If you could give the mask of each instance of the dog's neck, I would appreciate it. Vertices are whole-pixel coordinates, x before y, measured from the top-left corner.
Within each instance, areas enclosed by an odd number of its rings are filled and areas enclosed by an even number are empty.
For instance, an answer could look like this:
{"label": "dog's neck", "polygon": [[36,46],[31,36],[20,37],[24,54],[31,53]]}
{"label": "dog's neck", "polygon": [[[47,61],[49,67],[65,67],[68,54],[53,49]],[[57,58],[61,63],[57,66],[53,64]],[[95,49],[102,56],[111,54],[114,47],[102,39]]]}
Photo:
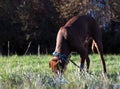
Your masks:
{"label": "dog's neck", "polygon": [[56,46],[55,51],[56,52],[62,55],[64,54],[65,55],[68,57],[71,52],[71,50],[68,44],[67,39],[67,37],[66,30],[68,30],[63,27],[61,27],[58,33],[57,38]]}
{"label": "dog's neck", "polygon": [[60,55],[64,55],[68,58],[71,52],[69,47],[67,45],[63,45],[63,44],[59,46],[56,46],[55,52],[59,53]]}
{"label": "dog's neck", "polygon": [[55,52],[59,53],[61,55],[65,55],[67,58],[70,54],[70,52],[65,51],[67,50],[63,51],[59,51],[55,50]]}

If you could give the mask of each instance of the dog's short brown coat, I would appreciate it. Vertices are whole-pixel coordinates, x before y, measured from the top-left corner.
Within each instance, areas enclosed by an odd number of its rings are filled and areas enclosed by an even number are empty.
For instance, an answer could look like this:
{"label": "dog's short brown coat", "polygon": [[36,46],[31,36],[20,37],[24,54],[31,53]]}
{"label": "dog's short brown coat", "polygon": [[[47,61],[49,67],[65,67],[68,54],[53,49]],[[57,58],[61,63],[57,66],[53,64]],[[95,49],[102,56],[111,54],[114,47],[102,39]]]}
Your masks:
{"label": "dog's short brown coat", "polygon": [[[102,38],[102,34],[100,29],[98,27],[97,23],[94,18],[93,18],[89,16],[85,15],[83,16],[75,16],[68,21],[65,25],[60,28],[57,35],[56,44],[55,52],[57,52],[61,54],[66,54],[64,55],[69,56],[69,54],[73,51],[74,51],[80,54],[81,59],[80,63],[81,62],[80,68],[81,70],[83,66],[86,59],[87,66],[87,70],[89,69],[90,61],[89,57],[88,56],[88,50],[86,46],[85,47],[86,39],[92,38],[94,46],[95,46],[99,54],[101,59],[103,72],[106,72],[106,66],[103,56]],[[60,62],[62,62],[58,57],[54,56],[50,61],[49,64],[52,69],[53,72],[56,73],[57,73],[58,70],[59,72],[59,68],[57,67]],[[67,63],[64,63],[62,69],[63,73],[65,71]]]}

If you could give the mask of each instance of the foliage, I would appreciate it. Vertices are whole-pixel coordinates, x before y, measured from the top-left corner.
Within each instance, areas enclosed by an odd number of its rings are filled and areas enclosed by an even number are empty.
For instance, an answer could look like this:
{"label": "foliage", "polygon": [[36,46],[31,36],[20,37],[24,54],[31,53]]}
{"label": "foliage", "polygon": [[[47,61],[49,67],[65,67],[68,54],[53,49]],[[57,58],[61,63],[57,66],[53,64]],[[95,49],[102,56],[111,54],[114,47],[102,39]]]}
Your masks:
{"label": "foliage", "polygon": [[120,5],[120,1],[118,0],[109,0],[110,9],[112,13],[112,19],[118,22],[120,22],[120,10],[117,8],[120,8],[119,3]]}
{"label": "foliage", "polygon": [[119,39],[120,41],[120,31],[110,31],[108,32],[104,32],[103,35],[103,41],[104,53],[107,53],[111,54],[109,53],[115,54],[116,52],[116,54],[120,52],[120,46],[119,48],[120,43]]}
{"label": "foliage", "polygon": [[[75,15],[80,15],[87,14],[90,10],[94,10],[95,12],[95,17],[100,26],[102,27],[103,23],[106,22],[110,23],[111,20],[115,21],[120,22],[119,17],[120,16],[119,9],[118,10],[120,1],[118,0],[107,0],[106,7],[102,9],[101,8],[97,6],[101,1],[102,0],[96,0],[99,1],[95,4],[90,3],[92,2],[88,2],[91,0],[31,0],[0,0],[0,53],[3,54],[8,54],[8,48],[11,55],[12,54],[24,54],[30,43],[32,43],[31,44],[27,53],[29,53],[33,54],[38,52],[38,50],[39,50],[40,53],[46,53],[46,50],[50,53],[54,50],[55,44],[56,35],[58,30],[60,26],[64,25],[66,21]],[[105,42],[107,43],[108,38]],[[8,47],[8,42],[9,44],[9,49]],[[40,48],[38,49],[38,45]],[[111,52],[112,48],[111,50],[108,50]],[[120,27],[116,28],[119,29],[119,28]]]}
{"label": "foliage", "polygon": [[[52,57],[49,55],[44,55],[36,56],[32,55],[26,56],[18,56],[16,55],[8,57],[4,56],[0,56],[0,63],[1,61],[0,68],[0,88],[3,89],[60,89],[58,88],[67,89],[97,89],[95,88],[104,89],[115,89],[117,85],[119,89],[120,87],[120,72],[119,68],[120,66],[119,62],[120,56],[118,55],[106,55],[104,56],[106,60],[107,70],[108,74],[106,75],[109,77],[104,77],[101,72],[101,66],[100,61],[98,55],[94,54],[89,56],[91,60],[90,70],[90,74],[85,74],[81,72],[81,74],[78,70],[77,67],[76,67],[71,63],[68,64],[67,70],[64,77],[67,81],[67,83],[65,84],[57,83],[56,85],[56,82],[53,77],[51,69],[50,69],[48,64],[49,60]],[[77,63],[79,64],[79,56],[75,55],[72,55],[71,59]]]}

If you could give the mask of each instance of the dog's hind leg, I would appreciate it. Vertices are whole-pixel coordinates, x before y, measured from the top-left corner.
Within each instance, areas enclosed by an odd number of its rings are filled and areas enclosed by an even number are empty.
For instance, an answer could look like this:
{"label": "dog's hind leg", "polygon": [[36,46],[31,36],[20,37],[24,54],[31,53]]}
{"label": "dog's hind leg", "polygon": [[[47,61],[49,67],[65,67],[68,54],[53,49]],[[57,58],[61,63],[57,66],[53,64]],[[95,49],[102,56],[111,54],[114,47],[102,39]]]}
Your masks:
{"label": "dog's hind leg", "polygon": [[103,55],[103,51],[102,38],[102,32],[98,27],[96,23],[96,25],[94,24],[92,31],[93,41],[95,45],[96,48],[101,60],[102,68],[103,72],[106,73],[106,66],[105,61]]}
{"label": "dog's hind leg", "polygon": [[85,41],[85,47],[87,50],[86,58],[87,70],[86,71],[88,72],[90,64],[90,59],[88,55],[88,49],[91,38],[89,40],[88,37]]}
{"label": "dog's hind leg", "polygon": [[80,55],[81,58],[80,63],[80,71],[83,70],[85,61],[86,59],[87,65],[87,71],[88,71],[90,63],[90,60],[88,56],[88,49],[82,44],[76,44],[75,47],[77,51]]}
{"label": "dog's hind leg", "polygon": [[90,64],[90,59],[87,53],[86,60],[87,68],[86,72],[87,71],[88,73]]}
{"label": "dog's hind leg", "polygon": [[91,47],[92,53],[95,53],[95,41],[93,39],[92,43],[92,46]]}
{"label": "dog's hind leg", "polygon": [[100,41],[95,41],[95,46],[99,55],[100,55],[102,66],[103,72],[106,73],[106,66],[105,61],[103,55],[103,49],[102,42]]}

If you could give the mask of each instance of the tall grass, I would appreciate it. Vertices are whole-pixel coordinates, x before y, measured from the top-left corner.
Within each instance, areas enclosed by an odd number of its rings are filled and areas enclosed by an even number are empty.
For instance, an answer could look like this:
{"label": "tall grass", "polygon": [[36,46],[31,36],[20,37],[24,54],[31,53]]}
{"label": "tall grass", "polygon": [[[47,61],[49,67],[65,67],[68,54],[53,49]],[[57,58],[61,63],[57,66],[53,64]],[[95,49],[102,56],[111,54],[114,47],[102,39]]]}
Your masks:
{"label": "tall grass", "polygon": [[[120,61],[120,55],[106,55],[104,56],[106,61],[107,71],[107,76],[103,76],[101,71],[101,63],[98,55],[94,54],[89,56],[91,60],[90,69],[90,73],[89,74],[87,73],[79,72],[77,67],[76,67],[71,63],[68,64],[67,70],[65,73],[64,77],[67,82],[68,83],[63,84],[59,83],[56,83],[55,78],[54,80],[53,75],[51,69],[50,69],[48,64],[49,60],[52,56],[48,55],[43,55],[37,56],[33,55],[25,56],[18,56],[16,55],[7,57],[5,56],[0,56],[0,89],[118,89],[116,88],[120,89]],[[77,63],[79,64],[80,59],[78,55],[72,55],[71,59]]]}

